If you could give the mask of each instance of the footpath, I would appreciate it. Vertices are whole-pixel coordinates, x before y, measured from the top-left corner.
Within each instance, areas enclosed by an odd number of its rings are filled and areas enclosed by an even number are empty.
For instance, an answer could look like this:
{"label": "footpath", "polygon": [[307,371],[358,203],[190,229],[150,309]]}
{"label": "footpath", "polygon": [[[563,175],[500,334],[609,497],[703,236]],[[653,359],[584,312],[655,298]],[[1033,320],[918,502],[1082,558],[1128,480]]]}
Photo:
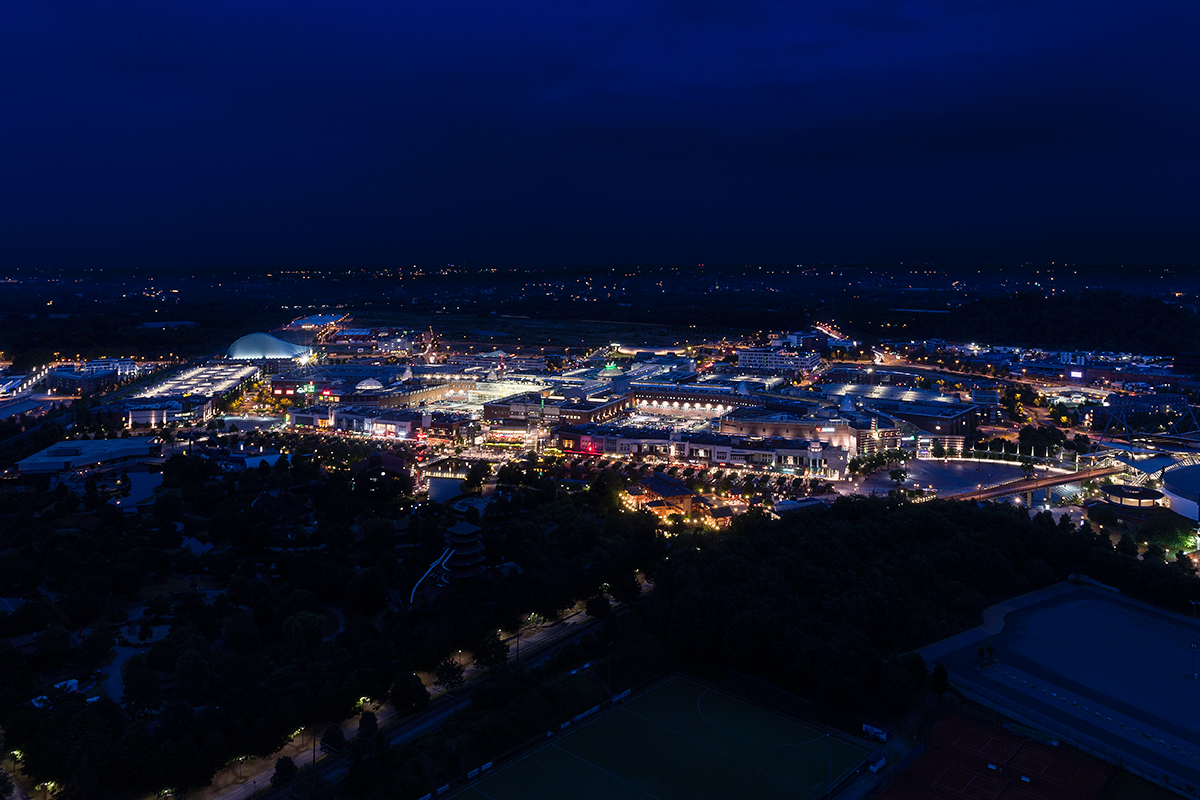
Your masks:
{"label": "footpath", "polygon": [[[287,744],[274,753],[262,758],[248,757],[237,760],[216,775],[209,786],[192,790],[186,794],[187,800],[245,800],[268,788],[278,759],[289,756],[298,768],[322,761],[326,755],[320,750],[319,738],[329,723],[308,726],[299,730]],[[592,621],[583,611],[577,609],[553,622],[527,625],[502,641],[509,646],[509,661],[514,662],[535,659],[555,643],[574,634]],[[366,703],[363,708],[375,712],[380,729],[400,718],[393,706],[386,703]],[[357,734],[360,716],[356,715],[340,724],[347,742]],[[447,695],[446,689],[436,685],[432,675],[424,674],[421,678],[431,690],[431,702]],[[483,669],[470,664],[464,666],[465,687],[460,692],[467,691],[471,681],[482,673]]]}

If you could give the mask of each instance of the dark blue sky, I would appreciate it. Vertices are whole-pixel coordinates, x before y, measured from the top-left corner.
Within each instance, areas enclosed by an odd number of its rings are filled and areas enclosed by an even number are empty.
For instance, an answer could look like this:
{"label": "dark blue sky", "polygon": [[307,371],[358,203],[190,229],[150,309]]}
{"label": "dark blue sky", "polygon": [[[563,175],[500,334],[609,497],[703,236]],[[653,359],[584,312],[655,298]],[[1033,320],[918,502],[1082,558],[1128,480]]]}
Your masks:
{"label": "dark blue sky", "polygon": [[475,263],[483,266],[911,260],[1138,262],[1200,266],[1200,70],[1196,47],[1200,5],[1194,0],[1081,0],[885,2],[566,0],[395,2],[59,2],[10,3],[0,15],[0,266],[250,267]]}

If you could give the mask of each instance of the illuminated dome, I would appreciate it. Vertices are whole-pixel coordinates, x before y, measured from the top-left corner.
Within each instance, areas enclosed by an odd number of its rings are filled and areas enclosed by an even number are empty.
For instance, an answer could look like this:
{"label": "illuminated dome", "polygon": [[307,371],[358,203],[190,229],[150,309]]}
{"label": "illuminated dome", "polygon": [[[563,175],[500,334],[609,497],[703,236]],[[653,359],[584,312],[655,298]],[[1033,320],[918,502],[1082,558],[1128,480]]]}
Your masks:
{"label": "illuminated dome", "polygon": [[358,383],[355,388],[356,391],[362,391],[379,390],[384,388],[382,383],[377,380],[372,378],[369,378]]}
{"label": "illuminated dome", "polygon": [[310,352],[308,347],[287,342],[265,333],[252,333],[237,340],[230,346],[227,352],[227,358],[238,360],[278,360],[299,358]]}
{"label": "illuminated dome", "polygon": [[598,375],[599,380],[610,380],[619,377],[624,376],[625,372],[613,362],[609,362]]}

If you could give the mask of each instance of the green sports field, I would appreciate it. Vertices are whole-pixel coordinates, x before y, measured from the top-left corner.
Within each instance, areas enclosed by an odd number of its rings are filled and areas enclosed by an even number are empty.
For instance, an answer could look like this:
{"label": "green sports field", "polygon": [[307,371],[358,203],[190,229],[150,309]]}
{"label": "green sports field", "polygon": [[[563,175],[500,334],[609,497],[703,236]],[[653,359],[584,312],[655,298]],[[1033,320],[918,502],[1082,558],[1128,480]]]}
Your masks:
{"label": "green sports field", "polygon": [[855,769],[867,755],[868,750],[685,679],[676,676],[610,712],[553,737],[545,746],[458,794],[458,798],[500,800],[658,798],[663,800],[744,797],[764,800],[818,797],[825,789],[831,771],[835,785],[846,772]]}

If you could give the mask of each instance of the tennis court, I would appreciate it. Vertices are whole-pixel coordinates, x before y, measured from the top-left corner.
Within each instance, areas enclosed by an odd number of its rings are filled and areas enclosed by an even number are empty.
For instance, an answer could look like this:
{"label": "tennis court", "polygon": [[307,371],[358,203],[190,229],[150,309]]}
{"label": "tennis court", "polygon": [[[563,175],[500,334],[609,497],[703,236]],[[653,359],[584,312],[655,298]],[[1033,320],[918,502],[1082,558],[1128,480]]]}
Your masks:
{"label": "tennis court", "polygon": [[1102,796],[1115,772],[1114,768],[1096,759],[1026,739],[1010,732],[952,713],[938,723],[928,734],[928,749],[881,794],[881,800],[1093,800]]}
{"label": "tennis court", "polygon": [[764,800],[820,797],[832,777],[834,785],[863,762],[868,749],[759,708],[681,677],[674,677],[608,713],[549,740],[547,745],[458,794],[461,799],[514,800],[659,798],[663,800],[744,797]]}

